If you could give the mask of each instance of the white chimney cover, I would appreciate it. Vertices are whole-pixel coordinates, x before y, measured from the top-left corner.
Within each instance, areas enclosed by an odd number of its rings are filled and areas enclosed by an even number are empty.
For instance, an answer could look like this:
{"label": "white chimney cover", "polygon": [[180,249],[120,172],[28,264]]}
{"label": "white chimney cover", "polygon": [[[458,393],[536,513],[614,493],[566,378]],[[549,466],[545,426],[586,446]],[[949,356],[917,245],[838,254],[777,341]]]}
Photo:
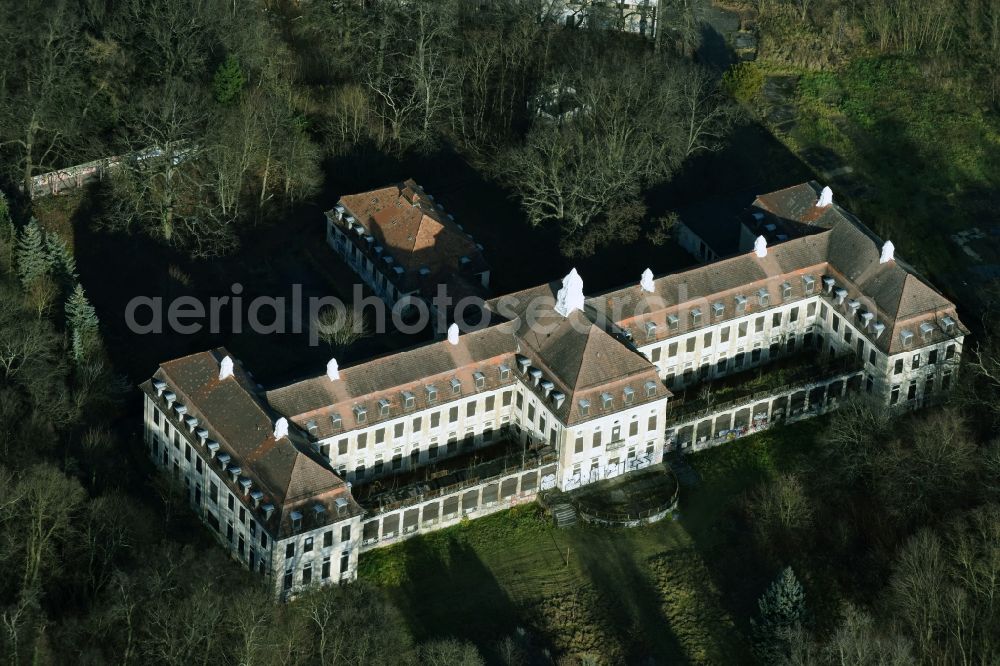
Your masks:
{"label": "white chimney cover", "polygon": [[816,206],[822,208],[832,205],[833,201],[833,194],[832,190],[829,186],[825,186],[821,192],[820,196],[817,202]]}
{"label": "white chimney cover", "polygon": [[234,364],[232,358],[227,355],[220,361],[220,368],[219,379],[223,380],[234,375]]}
{"label": "white chimney cover", "polygon": [[330,381],[335,381],[340,378],[339,371],[339,366],[337,361],[335,358],[331,358],[327,365],[326,372],[328,377]]}
{"label": "white chimney cover", "polygon": [[652,271],[647,267],[642,274],[640,284],[641,289],[646,292],[651,293],[655,291],[654,279]]}
{"label": "white chimney cover", "polygon": [[459,341],[460,330],[457,324],[453,322],[449,327],[447,333],[447,338],[449,343],[453,345],[458,345]]}
{"label": "white chimney cover", "polygon": [[276,421],[273,434],[275,439],[280,439],[288,436],[289,428],[287,418],[281,417]]}
{"label": "white chimney cover", "polygon": [[890,241],[886,241],[883,245],[881,252],[880,260],[880,264],[884,264],[894,260],[894,244]]}
{"label": "white chimney cover", "polygon": [[562,282],[563,286],[557,294],[557,298],[554,310],[566,318],[571,312],[579,310],[583,312],[585,299],[583,292],[583,281],[574,267],[564,278]]}
{"label": "white chimney cover", "polygon": [[765,238],[760,234],[756,239],[754,245],[754,250],[757,256],[761,258],[766,257],[767,253],[767,242]]}

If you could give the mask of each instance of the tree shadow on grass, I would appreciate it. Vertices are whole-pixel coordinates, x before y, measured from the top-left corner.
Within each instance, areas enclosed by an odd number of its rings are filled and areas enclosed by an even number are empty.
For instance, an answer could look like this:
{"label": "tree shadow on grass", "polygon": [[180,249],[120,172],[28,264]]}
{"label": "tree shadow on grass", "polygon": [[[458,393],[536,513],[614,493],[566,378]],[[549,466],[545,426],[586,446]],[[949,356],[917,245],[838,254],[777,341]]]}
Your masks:
{"label": "tree shadow on grass", "polygon": [[472,547],[451,535],[432,535],[431,538],[414,537],[400,544],[399,557],[403,560],[406,582],[392,593],[400,606],[412,634],[417,642],[450,637],[471,641],[486,656],[500,638],[515,634],[517,628],[525,625],[524,618],[486,565]]}
{"label": "tree shadow on grass", "polygon": [[579,548],[570,555],[578,560],[589,581],[594,587],[603,606],[593,610],[605,623],[605,629],[614,636],[622,647],[629,663],[645,662],[651,659],[656,663],[688,663],[687,655],[663,613],[662,600],[649,577],[636,561],[636,555],[628,539],[615,539],[615,531],[608,531],[606,535],[600,535],[600,547]]}

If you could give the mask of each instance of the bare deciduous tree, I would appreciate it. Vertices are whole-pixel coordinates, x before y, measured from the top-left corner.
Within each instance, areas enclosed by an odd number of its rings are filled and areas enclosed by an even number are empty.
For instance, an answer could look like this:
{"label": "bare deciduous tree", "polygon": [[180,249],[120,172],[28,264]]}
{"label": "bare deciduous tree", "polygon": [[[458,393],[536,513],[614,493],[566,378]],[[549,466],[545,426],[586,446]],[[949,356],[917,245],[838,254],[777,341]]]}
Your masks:
{"label": "bare deciduous tree", "polygon": [[645,211],[640,195],[643,187],[666,178],[685,158],[701,150],[712,148],[727,128],[732,117],[731,104],[712,91],[707,75],[693,68],[666,69],[652,57],[640,62],[609,59],[566,73],[549,86],[559,97],[547,106],[555,111],[537,118],[523,145],[504,154],[496,163],[497,175],[512,189],[533,225],[558,224],[563,228],[565,254],[589,254],[600,245],[616,239],[633,241]]}
{"label": "bare deciduous tree", "polygon": [[4,523],[14,523],[17,530],[7,530],[8,535],[18,534],[20,543],[18,548],[23,573],[20,589],[26,593],[37,590],[43,577],[65,563],[57,555],[59,547],[75,533],[73,517],[85,499],[85,492],[76,480],[67,477],[54,467],[42,464],[34,466],[22,474],[16,481],[13,494],[17,499],[16,503],[6,506],[1,518]]}
{"label": "bare deciduous tree", "polygon": [[782,552],[783,548],[793,546],[813,522],[813,508],[810,500],[806,495],[800,480],[793,474],[782,474],[762,485],[752,496],[749,503],[749,508],[754,528],[761,546],[774,552]]}
{"label": "bare deciduous tree", "polygon": [[[83,46],[80,39],[80,27],[71,9],[64,3],[52,3],[49,7],[40,4],[8,5],[0,16],[0,53],[3,57],[2,94],[0,98],[0,150],[6,154],[12,177],[26,192],[30,192],[32,176],[64,165],[72,153],[71,145],[77,137],[80,119],[86,116],[87,97],[81,76]],[[24,22],[36,22],[42,26],[41,30]]]}
{"label": "bare deciduous tree", "polygon": [[221,254],[229,250],[234,242],[233,217],[222,213],[207,163],[208,150],[205,144],[205,126],[209,120],[208,103],[203,93],[176,80],[167,83],[163,88],[150,90],[134,110],[124,140],[130,149],[113,175],[110,192],[108,222],[113,228],[144,231],[201,256]]}
{"label": "bare deciduous tree", "polygon": [[855,394],[843,401],[837,411],[837,417],[831,420],[822,438],[824,458],[828,461],[826,467],[834,478],[845,484],[850,484],[863,477],[869,477],[890,427],[890,414],[886,406],[869,395]]}

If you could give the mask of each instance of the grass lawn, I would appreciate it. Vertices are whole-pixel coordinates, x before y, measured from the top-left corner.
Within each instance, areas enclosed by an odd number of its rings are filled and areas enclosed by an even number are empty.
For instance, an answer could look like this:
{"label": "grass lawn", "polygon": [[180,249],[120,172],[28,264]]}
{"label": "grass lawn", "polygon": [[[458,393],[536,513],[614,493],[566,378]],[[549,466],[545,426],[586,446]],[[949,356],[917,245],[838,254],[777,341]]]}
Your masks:
{"label": "grass lawn", "polygon": [[669,521],[635,530],[612,530],[580,526],[567,530],[554,529],[536,504],[521,507],[364,555],[359,575],[385,587],[406,618],[417,640],[452,635],[475,642],[484,654],[490,654],[495,641],[524,627],[536,646],[560,654],[595,657],[599,663],[635,662],[649,656],[671,663],[729,663],[743,654],[730,620],[721,609],[704,567],[682,525]]}
{"label": "grass lawn", "polygon": [[734,500],[766,476],[793,467],[810,456],[819,423],[811,421],[773,430],[694,455],[689,459],[704,481],[696,488],[682,493],[681,519],[632,530],[579,526],[566,530],[555,529],[536,505],[520,507],[368,553],[361,558],[360,576],[385,588],[405,617],[416,640],[453,636],[473,641],[489,656],[496,641],[524,627],[535,645],[556,655],[593,656],[601,663],[635,663],[651,656],[658,663],[732,664],[748,660],[743,635],[754,602],[775,572],[774,566],[758,559],[747,536],[730,517]]}

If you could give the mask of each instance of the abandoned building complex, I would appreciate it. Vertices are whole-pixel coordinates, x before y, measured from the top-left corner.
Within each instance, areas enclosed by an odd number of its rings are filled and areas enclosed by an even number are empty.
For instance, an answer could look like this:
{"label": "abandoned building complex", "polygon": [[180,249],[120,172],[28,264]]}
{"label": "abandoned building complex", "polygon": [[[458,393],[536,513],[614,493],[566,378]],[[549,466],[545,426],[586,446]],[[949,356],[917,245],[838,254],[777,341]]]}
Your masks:
{"label": "abandoned building complex", "polygon": [[[565,490],[661,462],[665,451],[699,449],[781,422],[807,418],[834,408],[849,390],[866,391],[893,409],[915,408],[948,391],[966,332],[951,303],[894,256],[893,244],[882,241],[833,201],[831,191],[812,182],[757,197],[741,223],[741,250],[732,257],[657,278],[648,268],[633,284],[589,298],[575,269],[562,280],[484,302],[489,321],[477,330],[461,332],[453,325],[444,339],[341,369],[334,359],[316,376],[266,391],[222,348],[165,362],[144,385],[145,446],[155,463],[185,487],[191,504],[241,564],[270,578],[276,593],[286,598],[312,585],[353,580],[359,553],[530,500],[552,486]],[[477,245],[414,182],[343,198],[327,216],[327,241],[389,305],[405,294],[420,294],[437,280],[485,289],[490,275]],[[773,368],[780,368],[781,381],[747,393],[739,387]],[[714,402],[708,386],[729,397]]]}

